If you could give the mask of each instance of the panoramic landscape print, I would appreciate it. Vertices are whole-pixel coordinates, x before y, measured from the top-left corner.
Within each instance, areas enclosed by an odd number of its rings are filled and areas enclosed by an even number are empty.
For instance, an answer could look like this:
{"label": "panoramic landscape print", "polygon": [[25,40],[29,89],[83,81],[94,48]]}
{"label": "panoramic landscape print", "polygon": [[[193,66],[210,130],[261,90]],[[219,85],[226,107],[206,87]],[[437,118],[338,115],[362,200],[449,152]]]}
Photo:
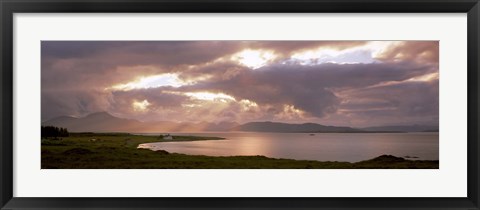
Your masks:
{"label": "panoramic landscape print", "polygon": [[41,41],[41,169],[439,169],[439,41]]}

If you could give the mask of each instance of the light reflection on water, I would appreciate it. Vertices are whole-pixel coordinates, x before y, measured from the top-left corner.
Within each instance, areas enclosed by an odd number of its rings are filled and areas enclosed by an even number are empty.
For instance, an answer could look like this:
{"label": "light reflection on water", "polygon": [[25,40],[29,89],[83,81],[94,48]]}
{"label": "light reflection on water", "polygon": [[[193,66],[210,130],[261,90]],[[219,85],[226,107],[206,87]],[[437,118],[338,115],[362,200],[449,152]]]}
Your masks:
{"label": "light reflection on water", "polygon": [[[385,154],[401,157],[419,157],[413,159],[424,160],[439,160],[439,137],[438,133],[319,133],[312,135],[305,133],[263,133],[234,132],[230,133],[172,133],[172,135],[185,135],[204,136],[223,137],[227,140],[216,140],[181,142],[165,142],[141,144],[139,147],[155,150],[165,150],[169,152],[196,155],[218,156],[255,155],[261,155],[276,158],[284,158],[302,160],[337,161],[342,161],[355,162],[370,159]],[[159,135],[157,134],[142,134],[145,135]]]}

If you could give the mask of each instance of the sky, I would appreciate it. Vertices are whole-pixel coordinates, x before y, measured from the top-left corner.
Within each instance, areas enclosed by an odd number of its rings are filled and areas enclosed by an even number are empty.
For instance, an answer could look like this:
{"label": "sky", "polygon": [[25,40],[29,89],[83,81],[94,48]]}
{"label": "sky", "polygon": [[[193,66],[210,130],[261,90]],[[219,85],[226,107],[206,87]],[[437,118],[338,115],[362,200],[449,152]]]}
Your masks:
{"label": "sky", "polygon": [[439,43],[435,41],[41,41],[41,97],[42,121],[61,116],[83,117],[91,113],[105,111],[115,116],[143,121],[207,122],[232,121],[242,123],[257,121],[270,121],[290,123],[301,123],[310,122],[330,125],[360,127],[391,125],[438,125],[439,107]]}

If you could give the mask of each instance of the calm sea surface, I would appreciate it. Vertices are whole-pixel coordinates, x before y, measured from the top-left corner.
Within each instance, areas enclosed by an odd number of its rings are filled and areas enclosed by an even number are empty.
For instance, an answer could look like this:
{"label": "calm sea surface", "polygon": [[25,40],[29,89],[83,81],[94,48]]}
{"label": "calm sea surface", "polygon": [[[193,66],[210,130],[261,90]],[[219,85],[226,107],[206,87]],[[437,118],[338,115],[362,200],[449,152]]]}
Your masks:
{"label": "calm sea surface", "polygon": [[[284,158],[302,160],[337,161],[342,161],[355,162],[374,158],[381,155],[386,154],[402,157],[410,156],[418,158],[406,158],[414,160],[439,160],[439,137],[438,133],[354,133],[350,134],[342,133],[318,133],[313,136],[307,133],[264,133],[237,132],[233,133],[172,133],[172,135],[188,135],[222,137],[227,140],[217,140],[182,142],[165,142],[141,144],[139,147],[155,150],[164,150],[175,153],[212,156],[259,155],[276,158]],[[143,134],[146,135],[159,135],[157,134]]]}

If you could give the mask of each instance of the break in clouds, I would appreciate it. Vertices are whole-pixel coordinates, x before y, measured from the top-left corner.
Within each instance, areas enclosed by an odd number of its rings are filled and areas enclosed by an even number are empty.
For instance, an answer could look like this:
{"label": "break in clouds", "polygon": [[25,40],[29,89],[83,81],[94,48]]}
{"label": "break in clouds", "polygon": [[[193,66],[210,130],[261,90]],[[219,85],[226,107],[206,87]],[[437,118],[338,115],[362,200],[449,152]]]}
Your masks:
{"label": "break in clouds", "polygon": [[324,124],[361,127],[383,125],[396,125],[419,124],[437,125],[439,112],[439,82],[438,62],[439,43],[434,41],[145,41],[42,41],[42,120],[64,115],[81,117],[94,112],[106,111],[116,116],[144,121],[176,121],[209,122],[232,121],[243,123],[253,121],[275,121],[291,123],[312,122]]}

